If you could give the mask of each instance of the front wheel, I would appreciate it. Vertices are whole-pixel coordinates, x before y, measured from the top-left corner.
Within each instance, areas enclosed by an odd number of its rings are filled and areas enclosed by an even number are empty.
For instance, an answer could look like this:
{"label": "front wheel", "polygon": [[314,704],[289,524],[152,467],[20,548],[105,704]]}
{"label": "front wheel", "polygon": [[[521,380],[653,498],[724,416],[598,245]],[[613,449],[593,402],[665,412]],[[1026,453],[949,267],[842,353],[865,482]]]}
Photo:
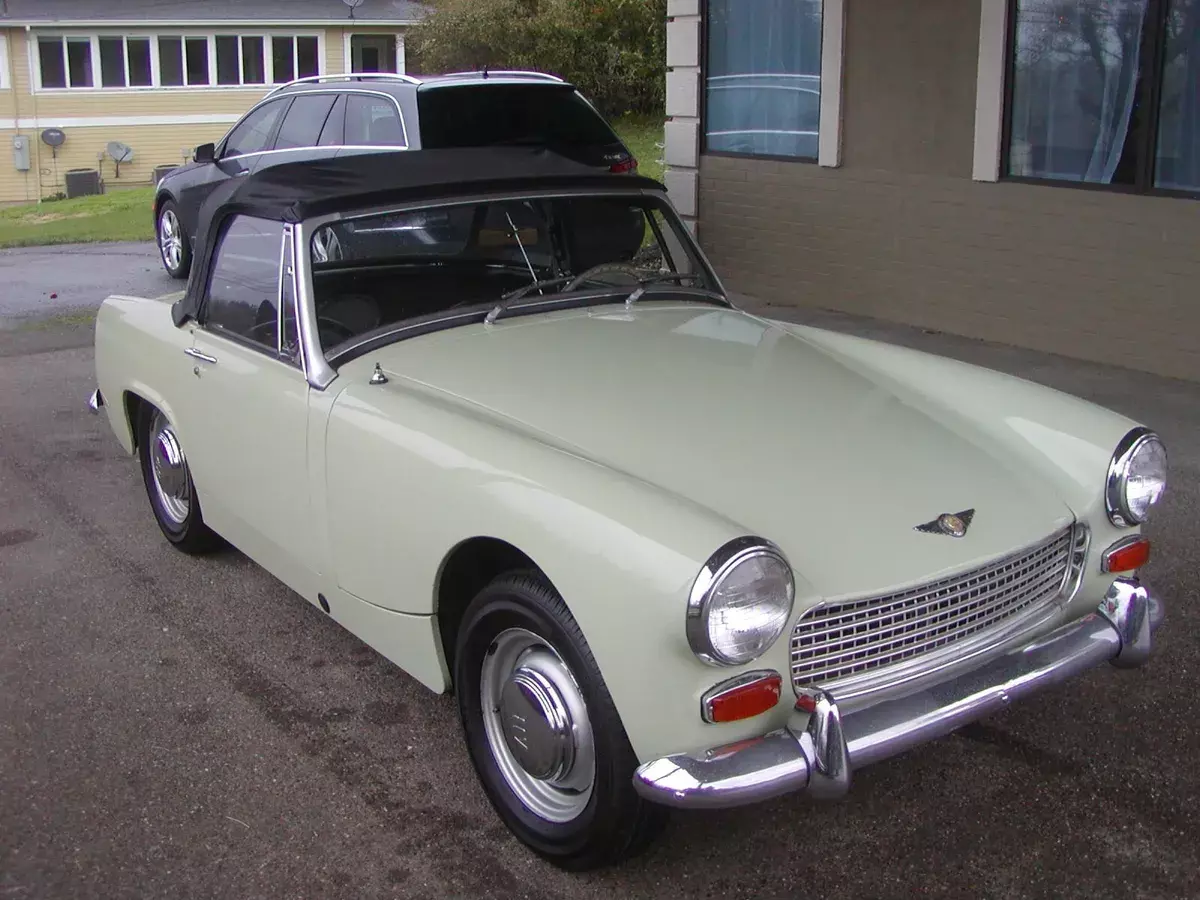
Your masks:
{"label": "front wheel", "polygon": [[561,868],[578,871],[615,863],[638,854],[658,835],[666,821],[667,811],[640,798],[631,781],[638,762],[586,641],[558,593],[537,576],[512,574],[493,581],[468,607],[458,636],[455,669],[456,693],[469,753],[487,797],[507,826],[530,848]]}
{"label": "front wheel", "polygon": [[159,209],[156,225],[157,240],[164,268],[172,278],[183,279],[188,276],[192,260],[192,250],[189,236],[180,222],[178,211],[174,201],[166,200]]}

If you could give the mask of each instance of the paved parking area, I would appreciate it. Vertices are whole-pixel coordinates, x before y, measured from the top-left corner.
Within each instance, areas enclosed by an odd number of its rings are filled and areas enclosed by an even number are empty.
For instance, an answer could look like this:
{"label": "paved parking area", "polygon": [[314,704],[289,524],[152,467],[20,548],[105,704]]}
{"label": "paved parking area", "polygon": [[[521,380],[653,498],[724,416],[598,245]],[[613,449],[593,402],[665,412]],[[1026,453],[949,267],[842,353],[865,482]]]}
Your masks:
{"label": "paved parking area", "polygon": [[1200,562],[1200,386],[823,314],[808,319],[888,337],[1023,374],[1147,419],[1162,431],[1172,451],[1172,491],[1150,533],[1157,543],[1149,574],[1170,605],[1156,656],[1144,671],[1098,671],[952,737],[859,773],[851,797],[833,806],[789,798],[743,810],[675,816],[664,840],[648,855],[619,870],[570,877],[539,862],[508,837],[477,786],[461,743],[453,701],[426,691],[236,552],[196,561],[168,549],[150,517],[136,465],[122,456],[102,421],[83,409],[93,383],[90,327],[23,329],[0,332],[0,803],[0,898],[288,897],[539,898],[801,897],[1177,898],[1200,895],[1200,738],[1200,617],[1193,594]]}

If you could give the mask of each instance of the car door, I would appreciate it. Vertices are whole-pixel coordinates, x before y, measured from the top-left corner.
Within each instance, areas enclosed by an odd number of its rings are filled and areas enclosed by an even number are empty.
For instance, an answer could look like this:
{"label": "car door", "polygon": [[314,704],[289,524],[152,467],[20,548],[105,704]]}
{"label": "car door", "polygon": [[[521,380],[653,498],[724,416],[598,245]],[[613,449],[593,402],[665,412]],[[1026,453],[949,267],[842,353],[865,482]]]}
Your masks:
{"label": "car door", "polygon": [[235,216],[221,234],[190,352],[194,381],[187,412],[189,457],[206,515],[218,532],[294,589],[308,596],[315,590],[313,531],[309,526],[308,456],[307,439],[309,388],[298,346],[289,225],[248,216]]}
{"label": "car door", "polygon": [[198,231],[199,211],[204,201],[218,185],[231,178],[245,177],[256,168],[264,152],[272,146],[281,121],[291,101],[290,96],[263,103],[246,114],[230,132],[216,149],[216,158],[198,171],[196,176],[180,189],[179,208],[185,231],[194,238]]}

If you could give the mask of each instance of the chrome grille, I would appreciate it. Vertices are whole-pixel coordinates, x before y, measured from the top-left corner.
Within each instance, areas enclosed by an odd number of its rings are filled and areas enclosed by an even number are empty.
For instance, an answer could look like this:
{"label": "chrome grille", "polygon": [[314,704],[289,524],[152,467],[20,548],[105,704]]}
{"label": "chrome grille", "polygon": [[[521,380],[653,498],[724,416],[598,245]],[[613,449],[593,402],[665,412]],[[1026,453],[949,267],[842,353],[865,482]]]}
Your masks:
{"label": "chrome grille", "polygon": [[1066,589],[1070,591],[1076,571],[1082,567],[1087,541],[1087,530],[1067,528],[1032,549],[1015,554],[972,571],[896,593],[830,604],[807,611],[796,624],[791,639],[791,664],[794,687],[821,686],[919,656],[987,630],[1044,606]]}

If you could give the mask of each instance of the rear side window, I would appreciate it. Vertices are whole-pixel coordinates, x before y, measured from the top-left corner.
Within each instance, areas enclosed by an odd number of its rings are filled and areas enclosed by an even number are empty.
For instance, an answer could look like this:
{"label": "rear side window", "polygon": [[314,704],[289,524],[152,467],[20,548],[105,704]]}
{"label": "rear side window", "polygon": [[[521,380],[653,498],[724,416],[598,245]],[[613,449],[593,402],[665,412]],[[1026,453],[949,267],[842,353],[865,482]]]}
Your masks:
{"label": "rear side window", "polygon": [[279,346],[279,281],[283,228],[282,223],[239,215],[231,221],[217,247],[202,318],[204,325],[212,331],[255,344],[275,354]]}
{"label": "rear side window", "polygon": [[388,98],[361,94],[348,94],[346,98],[345,143],[350,146],[406,146],[404,130],[398,109],[393,101]]}
{"label": "rear side window", "polygon": [[318,142],[318,146],[331,146],[343,144],[346,99],[345,95],[339,95],[321,131]]}
{"label": "rear side window", "polygon": [[233,130],[228,137],[223,154],[224,157],[260,152],[267,149],[277,122],[290,100],[281,99],[263,105],[249,113]]}
{"label": "rear side window", "polygon": [[275,145],[276,149],[286,149],[316,146],[322,130],[336,98],[334,94],[297,95],[288,111],[281,126]]}
{"label": "rear side window", "polygon": [[619,143],[619,139],[600,114],[572,87],[549,84],[513,84],[432,87],[417,92],[422,147],[434,149],[509,144],[543,145],[564,147],[605,146]]}

